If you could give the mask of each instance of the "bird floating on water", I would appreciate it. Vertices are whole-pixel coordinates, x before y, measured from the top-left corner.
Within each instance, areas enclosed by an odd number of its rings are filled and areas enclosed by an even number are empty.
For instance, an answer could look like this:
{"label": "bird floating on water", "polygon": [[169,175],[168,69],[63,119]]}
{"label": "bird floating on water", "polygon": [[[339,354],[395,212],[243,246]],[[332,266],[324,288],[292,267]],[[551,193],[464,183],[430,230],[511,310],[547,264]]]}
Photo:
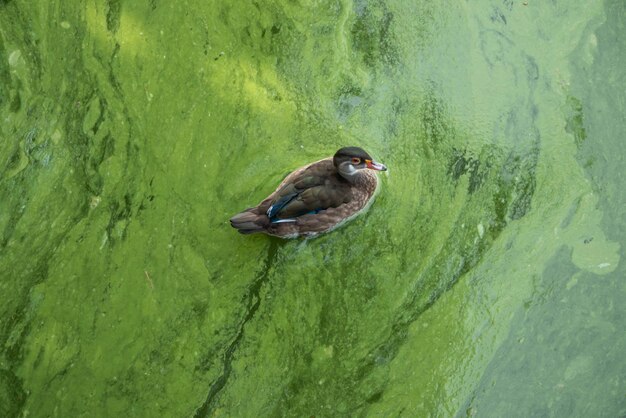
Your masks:
{"label": "bird floating on water", "polygon": [[247,209],[231,218],[229,223],[242,234],[263,233],[283,238],[293,238],[301,236],[309,237],[332,230],[343,222],[351,219],[366,208],[374,196],[378,183],[375,171],[387,171],[386,166],[373,160],[367,152],[358,147],[346,147],[338,150],[333,157],[329,157],[307,165],[296,170],[287,176],[280,184],[277,189],[258,205]]}

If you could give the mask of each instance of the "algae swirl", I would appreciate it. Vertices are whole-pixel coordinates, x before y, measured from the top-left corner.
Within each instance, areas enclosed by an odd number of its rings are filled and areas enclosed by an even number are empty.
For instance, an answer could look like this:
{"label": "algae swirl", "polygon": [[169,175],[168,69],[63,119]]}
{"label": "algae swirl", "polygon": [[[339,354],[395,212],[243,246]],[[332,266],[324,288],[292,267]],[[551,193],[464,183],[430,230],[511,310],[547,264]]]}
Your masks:
{"label": "algae swirl", "polygon": [[[189,2],[90,0],[83,2],[0,0],[0,415],[5,416],[545,416],[624,416],[625,352],[623,262],[626,197],[622,182],[626,54],[613,40],[626,36],[623,1],[568,2],[376,0]],[[312,240],[280,241],[265,237],[243,237],[231,230],[227,219],[246,203],[261,199],[294,167],[329,155],[343,145],[360,145],[391,168],[370,211],[329,235]]]}

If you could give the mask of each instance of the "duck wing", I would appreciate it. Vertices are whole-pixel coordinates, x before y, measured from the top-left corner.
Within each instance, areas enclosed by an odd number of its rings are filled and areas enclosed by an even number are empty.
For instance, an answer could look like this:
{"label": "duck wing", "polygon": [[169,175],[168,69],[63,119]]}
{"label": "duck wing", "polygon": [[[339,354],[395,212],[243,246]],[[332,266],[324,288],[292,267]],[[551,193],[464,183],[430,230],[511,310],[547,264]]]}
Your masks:
{"label": "duck wing", "polygon": [[352,195],[350,185],[335,175],[316,175],[304,172],[302,176],[284,185],[275,192],[267,212],[271,222],[287,222],[292,221],[297,217],[308,214],[314,214],[326,209],[337,207],[351,200]]}

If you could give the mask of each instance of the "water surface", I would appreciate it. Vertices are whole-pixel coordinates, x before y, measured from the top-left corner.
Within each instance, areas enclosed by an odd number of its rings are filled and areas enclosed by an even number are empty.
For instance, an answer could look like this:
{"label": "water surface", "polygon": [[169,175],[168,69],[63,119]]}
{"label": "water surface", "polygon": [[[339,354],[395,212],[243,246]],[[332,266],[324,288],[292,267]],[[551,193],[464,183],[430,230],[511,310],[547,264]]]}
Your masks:
{"label": "water surface", "polygon": [[[552,2],[483,0],[469,2],[404,0],[200,2],[90,0],[84,3],[0,1],[0,296],[0,416],[494,416],[614,417],[626,414],[624,238],[626,231],[624,160],[626,56],[620,42],[626,35],[626,7],[621,0]],[[391,169],[381,177],[382,189],[370,210],[339,230],[316,239],[284,241],[263,236],[240,236],[229,226],[227,218],[265,197],[293,168],[327,156],[344,145],[360,145]]]}

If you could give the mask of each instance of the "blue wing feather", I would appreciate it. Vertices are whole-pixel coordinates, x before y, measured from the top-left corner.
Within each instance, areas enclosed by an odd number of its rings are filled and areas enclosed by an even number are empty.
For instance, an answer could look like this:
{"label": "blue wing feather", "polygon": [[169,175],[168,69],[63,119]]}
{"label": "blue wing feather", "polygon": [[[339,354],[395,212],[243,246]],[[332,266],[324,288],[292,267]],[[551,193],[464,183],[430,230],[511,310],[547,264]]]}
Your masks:
{"label": "blue wing feather", "polygon": [[273,219],[277,216],[281,209],[285,207],[288,203],[296,197],[300,193],[292,193],[283,197],[276,201],[273,205],[269,207],[267,211],[267,215],[273,223]]}

